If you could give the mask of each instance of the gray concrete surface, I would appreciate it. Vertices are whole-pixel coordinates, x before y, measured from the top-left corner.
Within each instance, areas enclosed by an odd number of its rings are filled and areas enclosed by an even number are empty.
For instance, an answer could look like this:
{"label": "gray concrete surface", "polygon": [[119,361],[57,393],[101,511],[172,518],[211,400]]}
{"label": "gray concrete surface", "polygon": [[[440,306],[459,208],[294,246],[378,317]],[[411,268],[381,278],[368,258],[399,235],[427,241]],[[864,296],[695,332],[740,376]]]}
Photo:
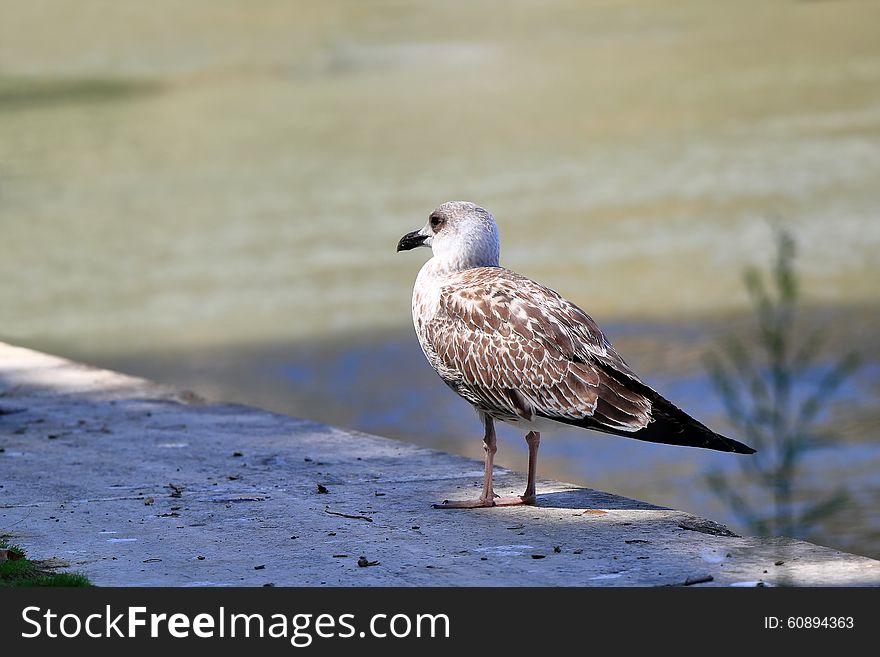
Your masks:
{"label": "gray concrete surface", "polygon": [[[737,537],[722,526],[686,513],[555,481],[539,481],[538,506],[467,511],[433,510],[432,502],[478,494],[482,464],[457,456],[237,405],[204,403],[195,395],[139,379],[0,343],[0,535],[24,547],[33,558],[52,560],[89,576],[95,584],[132,586],[261,585],[698,585],[880,585],[880,562],[796,540]],[[498,469],[496,490],[503,494],[521,492],[525,482],[521,474]]]}

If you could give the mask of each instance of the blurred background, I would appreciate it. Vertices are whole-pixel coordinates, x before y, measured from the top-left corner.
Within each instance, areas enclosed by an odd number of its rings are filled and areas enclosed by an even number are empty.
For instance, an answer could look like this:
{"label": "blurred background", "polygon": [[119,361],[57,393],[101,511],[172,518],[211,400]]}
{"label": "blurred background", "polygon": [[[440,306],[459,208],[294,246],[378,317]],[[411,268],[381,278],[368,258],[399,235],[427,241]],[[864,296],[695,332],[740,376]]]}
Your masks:
{"label": "blurred background", "polygon": [[[633,368],[662,393],[713,427],[743,437],[709,374],[706,358],[732,337],[752,345],[758,323],[742,275],[748,266],[771,272],[778,254],[771,223],[785,225],[797,246],[798,326],[822,331],[828,343],[812,365],[794,374],[816,384],[841,356],[856,351],[862,364],[834,385],[812,425],[834,438],[799,455],[791,473],[795,505],[844,494],[811,522],[788,530],[832,546],[880,558],[880,315],[880,1],[549,0],[544,2],[250,1],[0,0],[0,339],[183,386],[208,398],[237,401],[481,458],[481,428],[469,405],[447,390],[423,359],[410,324],[410,288],[428,251],[395,254],[398,237],[421,226],[432,208],[448,199],[471,199],[492,211],[501,226],[503,264],[551,286],[592,314]],[[743,531],[760,531],[717,485],[752,487],[753,514],[773,515],[773,496],[753,485],[740,457],[574,431],[544,436],[540,474],[707,515]],[[504,427],[497,464],[523,471],[527,454],[522,436]]]}

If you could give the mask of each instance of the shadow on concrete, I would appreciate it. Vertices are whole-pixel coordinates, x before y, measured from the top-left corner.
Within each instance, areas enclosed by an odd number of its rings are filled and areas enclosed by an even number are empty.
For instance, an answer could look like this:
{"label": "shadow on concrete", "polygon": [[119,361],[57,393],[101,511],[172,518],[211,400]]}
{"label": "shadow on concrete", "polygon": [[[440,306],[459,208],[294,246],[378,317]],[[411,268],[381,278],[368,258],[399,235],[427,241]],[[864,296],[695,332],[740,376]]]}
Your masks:
{"label": "shadow on concrete", "polygon": [[537,494],[537,506],[544,508],[581,509],[614,510],[666,510],[666,507],[657,506],[649,503],[618,496],[587,488],[579,488],[563,491]]}

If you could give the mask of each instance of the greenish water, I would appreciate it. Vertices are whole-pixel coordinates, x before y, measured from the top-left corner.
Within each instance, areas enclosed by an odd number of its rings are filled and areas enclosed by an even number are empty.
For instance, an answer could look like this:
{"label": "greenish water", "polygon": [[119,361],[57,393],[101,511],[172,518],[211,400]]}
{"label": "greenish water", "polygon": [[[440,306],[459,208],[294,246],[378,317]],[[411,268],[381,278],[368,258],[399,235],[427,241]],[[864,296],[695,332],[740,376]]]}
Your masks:
{"label": "greenish water", "polygon": [[501,224],[504,262],[554,286],[597,315],[634,318],[710,314],[744,307],[739,270],[770,255],[766,218],[784,216],[801,238],[806,289],[815,301],[876,303],[880,245],[880,67],[880,4],[872,2],[672,2],[422,3],[156,2],[54,2],[0,2],[0,221],[3,233],[0,287],[1,333],[13,340],[76,346],[95,352],[314,338],[406,324],[410,286],[420,262],[392,252],[399,235],[420,225],[431,208],[450,198],[470,198],[493,210]]}
{"label": "greenish water", "polygon": [[[468,419],[452,410],[449,422],[425,428],[417,397],[436,384],[417,353],[386,373],[376,335],[408,349],[410,287],[425,254],[394,254],[399,236],[421,225],[430,210],[445,199],[466,198],[487,206],[500,221],[504,264],[549,284],[607,324],[620,327],[642,368],[682,392],[699,411],[713,412],[695,377],[707,321],[721,335],[720,318],[741,318],[747,302],[739,279],[743,266],[768,262],[772,249],[768,219],[783,219],[798,237],[804,293],[832,330],[846,323],[837,344],[878,361],[880,241],[880,2],[767,0],[724,3],[684,0],[501,2],[327,2],[160,0],[153,2],[0,1],[0,338],[183,384],[204,392],[477,455]],[[661,492],[684,489],[704,464],[647,452],[643,463],[626,451],[599,458],[601,469],[570,467],[593,453],[549,455],[546,472],[687,508],[687,500]],[[822,539],[876,555],[876,529],[837,539],[860,524],[876,528],[877,481],[864,473],[860,512]],[[851,391],[852,410],[837,414],[855,445],[872,444],[878,386],[870,368],[861,382],[870,401]],[[341,389],[348,390],[345,405],[325,401]],[[832,477],[846,480],[852,457]],[[697,510],[719,516],[724,510],[701,506]]]}

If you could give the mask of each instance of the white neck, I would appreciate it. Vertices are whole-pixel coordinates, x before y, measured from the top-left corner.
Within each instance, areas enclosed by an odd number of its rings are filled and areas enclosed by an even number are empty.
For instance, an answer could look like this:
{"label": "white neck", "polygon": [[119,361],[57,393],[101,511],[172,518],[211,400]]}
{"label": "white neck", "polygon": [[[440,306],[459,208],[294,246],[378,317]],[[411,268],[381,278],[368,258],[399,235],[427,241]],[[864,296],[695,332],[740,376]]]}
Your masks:
{"label": "white neck", "polygon": [[435,254],[425,265],[422,269],[430,269],[434,275],[450,274],[468,269],[479,267],[497,267],[499,264],[497,253],[493,254],[489,253],[456,253],[452,254]]}
{"label": "white neck", "polygon": [[500,250],[496,233],[493,229],[492,234],[483,232],[460,237],[452,242],[435,240],[432,246],[433,258],[429,262],[433,263],[432,267],[438,272],[451,273],[477,267],[499,267],[499,256]]}

